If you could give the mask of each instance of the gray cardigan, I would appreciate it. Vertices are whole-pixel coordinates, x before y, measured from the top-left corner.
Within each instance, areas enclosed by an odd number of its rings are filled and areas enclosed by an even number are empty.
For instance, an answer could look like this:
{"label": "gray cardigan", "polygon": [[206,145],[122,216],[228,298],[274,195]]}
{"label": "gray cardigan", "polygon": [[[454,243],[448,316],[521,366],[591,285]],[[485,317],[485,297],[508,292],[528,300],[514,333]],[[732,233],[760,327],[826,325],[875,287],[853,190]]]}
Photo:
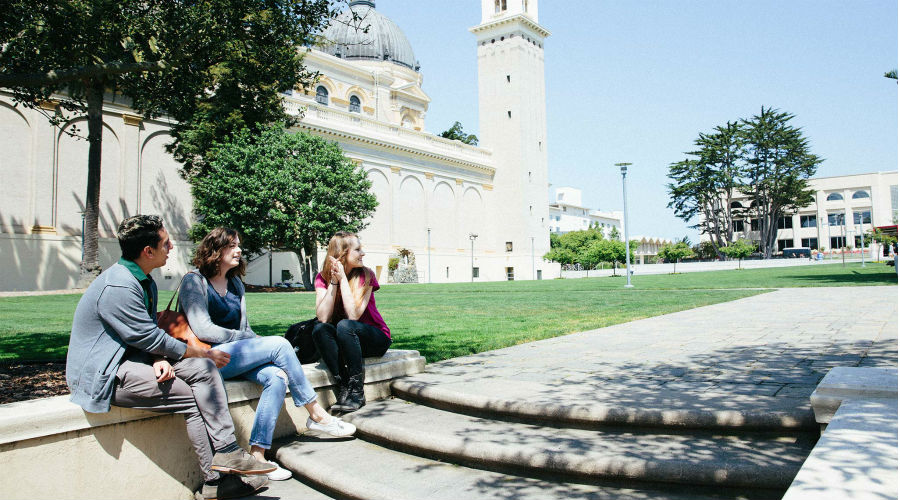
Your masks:
{"label": "gray cardigan", "polygon": [[124,266],[117,263],[99,275],[83,294],[75,311],[66,364],[66,380],[71,393],[70,400],[89,412],[100,413],[109,411],[118,368],[128,348],[172,359],[181,359],[186,351],[186,344],[175,339],[156,326],[157,289],[154,282],[151,286],[151,295],[153,300],[152,315],[148,313],[144,303],[144,291],[136,277]]}
{"label": "gray cardigan", "polygon": [[241,299],[240,303],[241,313],[240,330],[223,328],[215,324],[210,318],[208,306],[208,280],[196,269],[185,275],[181,285],[178,299],[181,309],[186,315],[192,330],[199,339],[210,344],[219,344],[248,338],[252,338],[256,335],[249,326],[246,310],[245,288],[242,282],[236,275],[229,280],[239,292]]}

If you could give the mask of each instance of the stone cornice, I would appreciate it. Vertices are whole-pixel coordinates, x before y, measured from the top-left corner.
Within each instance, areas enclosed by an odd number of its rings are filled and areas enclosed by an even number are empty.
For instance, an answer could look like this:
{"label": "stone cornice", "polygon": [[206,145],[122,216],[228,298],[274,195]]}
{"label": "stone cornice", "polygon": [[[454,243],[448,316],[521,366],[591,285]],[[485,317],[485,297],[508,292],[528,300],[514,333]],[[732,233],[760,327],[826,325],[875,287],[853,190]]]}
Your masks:
{"label": "stone cornice", "polygon": [[521,24],[543,37],[547,37],[551,35],[549,31],[538,24],[523,14],[518,14],[516,15],[489,22],[470,28],[469,31],[474,34],[478,34],[481,33],[510,24]]}
{"label": "stone cornice", "polygon": [[422,149],[374,138],[350,132],[301,121],[295,127],[305,129],[318,135],[325,136],[334,140],[340,139],[399,152],[414,156],[431,159],[481,174],[493,177],[496,170],[492,167],[438,153],[430,152]]}

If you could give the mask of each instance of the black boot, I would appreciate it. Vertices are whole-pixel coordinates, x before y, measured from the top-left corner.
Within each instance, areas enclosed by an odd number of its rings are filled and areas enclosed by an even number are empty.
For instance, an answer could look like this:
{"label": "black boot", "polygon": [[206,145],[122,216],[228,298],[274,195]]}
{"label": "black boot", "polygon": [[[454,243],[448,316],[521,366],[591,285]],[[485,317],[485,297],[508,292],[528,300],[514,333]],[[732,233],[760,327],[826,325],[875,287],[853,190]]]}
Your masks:
{"label": "black boot", "polygon": [[342,404],[336,404],[332,406],[332,411],[344,413],[348,413],[356,411],[365,405],[364,382],[364,372],[357,374],[349,377],[348,383],[349,389],[346,399]]}
{"label": "black boot", "polygon": [[336,399],[335,403],[332,407],[344,405],[348,397],[350,390],[348,378],[347,376],[343,376],[338,375],[333,377],[335,380],[335,388],[334,392]]}

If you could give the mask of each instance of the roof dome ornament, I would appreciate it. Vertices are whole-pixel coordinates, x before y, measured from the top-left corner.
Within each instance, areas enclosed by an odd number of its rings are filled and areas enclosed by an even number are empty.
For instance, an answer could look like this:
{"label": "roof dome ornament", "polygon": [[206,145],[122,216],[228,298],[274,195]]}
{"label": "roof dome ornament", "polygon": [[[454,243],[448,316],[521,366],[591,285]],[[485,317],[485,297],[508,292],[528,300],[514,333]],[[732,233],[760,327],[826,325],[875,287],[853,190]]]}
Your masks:
{"label": "roof dome ornament", "polygon": [[410,43],[400,28],[391,20],[375,10],[375,2],[370,0],[351,0],[349,4],[349,8],[336,17],[322,35],[323,41],[317,48],[326,53],[348,60],[388,61],[419,72],[419,66]]}

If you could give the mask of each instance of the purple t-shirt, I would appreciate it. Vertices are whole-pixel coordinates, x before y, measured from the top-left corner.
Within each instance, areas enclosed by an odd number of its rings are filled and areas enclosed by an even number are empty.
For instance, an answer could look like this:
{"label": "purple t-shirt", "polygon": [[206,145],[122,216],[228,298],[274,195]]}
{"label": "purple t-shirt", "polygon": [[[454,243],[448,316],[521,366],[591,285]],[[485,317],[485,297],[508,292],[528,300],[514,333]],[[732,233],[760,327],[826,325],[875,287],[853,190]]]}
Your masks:
{"label": "purple t-shirt", "polygon": [[[372,292],[365,310],[359,319],[360,322],[373,326],[381,330],[389,338],[391,338],[390,331],[376,307],[374,292],[381,288],[373,272],[372,279]],[[336,301],[332,317],[332,322],[336,323],[342,319],[347,318],[342,301]],[[328,283],[319,272],[315,278],[315,288],[327,289]],[[365,276],[360,274],[360,286],[364,285]],[[366,271],[372,273],[371,269]]]}

